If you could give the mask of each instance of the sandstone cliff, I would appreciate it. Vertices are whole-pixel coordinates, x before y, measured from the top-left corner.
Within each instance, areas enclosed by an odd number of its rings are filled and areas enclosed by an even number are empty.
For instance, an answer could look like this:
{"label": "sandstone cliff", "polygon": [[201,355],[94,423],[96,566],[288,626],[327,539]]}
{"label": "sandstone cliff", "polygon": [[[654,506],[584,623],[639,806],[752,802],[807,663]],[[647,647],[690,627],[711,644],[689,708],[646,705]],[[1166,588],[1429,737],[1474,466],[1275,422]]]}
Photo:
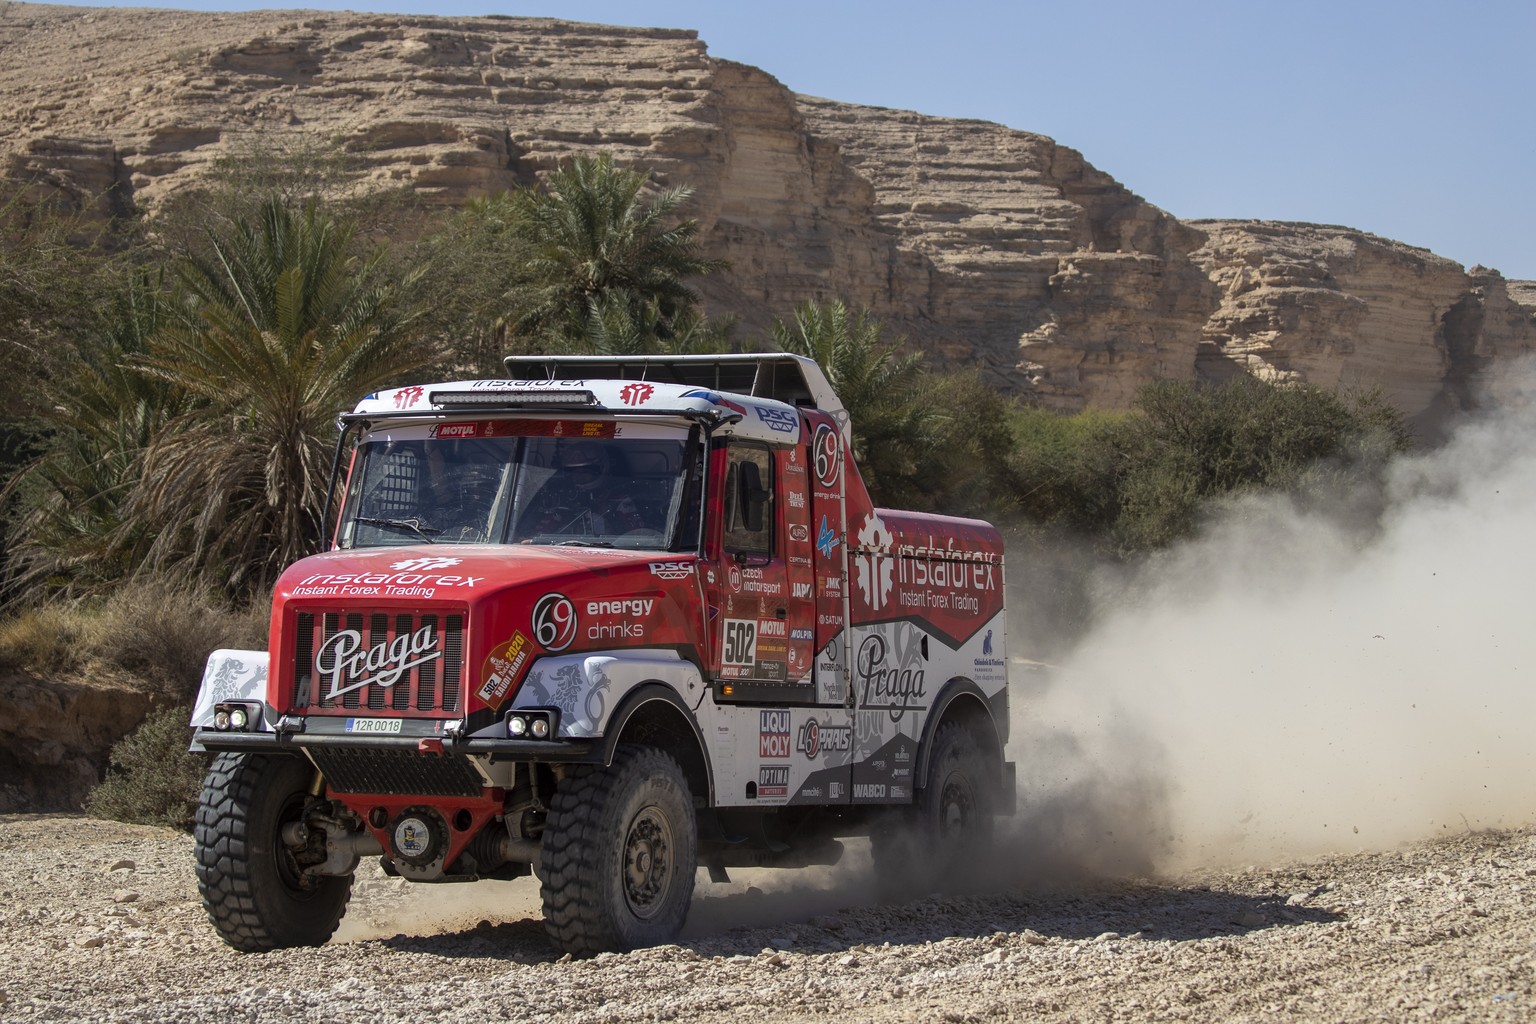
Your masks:
{"label": "sandstone cliff", "polygon": [[841,298],[870,308],[943,362],[978,365],[998,383],[1057,409],[1126,405],[1139,383],[1155,376],[1187,379],[1245,372],[1331,384],[1381,384],[1410,416],[1459,407],[1509,359],[1536,347],[1536,289],[1348,228],[1262,222],[1178,222],[1053,140],[1000,126],[795,96],[762,70],[712,58],[692,31],[590,26],[543,19],[402,17],[306,12],[211,13],[0,5],[0,169],[110,214],[147,213],[193,183],[216,156],[304,138],[354,153],[377,185],[408,185],[430,201],[447,205],[535,179],[573,153],[596,150],[653,170],[663,182],[692,184],[710,253],[731,260],[731,272],[704,285],[709,311],[739,315],[745,340],[804,300]]}
{"label": "sandstone cliff", "polygon": [[0,708],[5,709],[0,725],[0,813],[44,809],[78,809],[106,771],[112,745],[143,722],[153,702],[148,695],[100,672],[79,680],[46,680],[0,667]]}

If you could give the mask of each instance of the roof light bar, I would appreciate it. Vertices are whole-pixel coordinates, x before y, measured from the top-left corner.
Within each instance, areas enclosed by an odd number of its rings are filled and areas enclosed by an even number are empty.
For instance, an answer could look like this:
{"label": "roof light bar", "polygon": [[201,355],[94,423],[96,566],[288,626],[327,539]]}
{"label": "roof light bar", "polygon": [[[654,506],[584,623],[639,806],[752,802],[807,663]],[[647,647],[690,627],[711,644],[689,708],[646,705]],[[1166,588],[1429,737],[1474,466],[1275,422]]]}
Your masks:
{"label": "roof light bar", "polygon": [[428,398],[435,406],[447,408],[525,406],[590,407],[598,405],[593,391],[583,389],[539,390],[500,388],[496,389],[479,389],[472,391],[432,391]]}

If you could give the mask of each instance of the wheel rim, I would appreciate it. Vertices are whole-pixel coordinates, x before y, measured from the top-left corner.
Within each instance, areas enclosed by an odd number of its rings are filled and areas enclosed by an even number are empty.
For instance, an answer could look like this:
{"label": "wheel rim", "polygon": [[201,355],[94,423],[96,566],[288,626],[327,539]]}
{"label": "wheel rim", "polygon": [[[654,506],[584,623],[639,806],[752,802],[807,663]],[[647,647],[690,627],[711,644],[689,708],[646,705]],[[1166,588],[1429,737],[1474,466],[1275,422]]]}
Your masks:
{"label": "wheel rim", "polygon": [[965,832],[975,818],[975,795],[968,779],[963,773],[953,772],[944,779],[939,806],[940,832],[947,837],[955,837]]}
{"label": "wheel rim", "polygon": [[626,902],[633,913],[639,918],[650,918],[662,908],[673,871],[673,832],[664,813],[657,806],[647,806],[632,821],[626,837],[624,849],[624,890]]}

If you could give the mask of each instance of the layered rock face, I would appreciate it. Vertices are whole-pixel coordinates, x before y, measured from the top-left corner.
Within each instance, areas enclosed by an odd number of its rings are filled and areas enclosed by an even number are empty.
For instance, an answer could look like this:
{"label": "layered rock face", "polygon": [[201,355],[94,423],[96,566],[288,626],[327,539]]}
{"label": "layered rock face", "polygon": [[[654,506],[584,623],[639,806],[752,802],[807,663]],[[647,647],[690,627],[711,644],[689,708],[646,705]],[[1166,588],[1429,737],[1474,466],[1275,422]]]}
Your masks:
{"label": "layered rock face", "polygon": [[1472,288],[1461,267],[1428,252],[1342,228],[1268,223],[1209,221],[1194,225],[1205,232],[1206,242],[1191,255],[1217,287],[1219,304],[1206,322],[1196,360],[1197,374],[1214,379],[1245,371],[1268,379],[1307,381],[1335,389],[1381,384],[1397,407],[1418,412],[1456,399],[1443,393],[1454,374],[1465,371],[1472,344],[1463,336],[1472,325],[1456,325],[1453,314]]}
{"label": "layered rock face", "polygon": [[82,682],[46,680],[11,672],[0,672],[0,706],[6,710],[0,721],[0,813],[44,809],[77,810],[106,770],[112,744],[143,722],[151,707],[151,698],[143,692],[114,686],[110,680],[97,676]]}
{"label": "layered rock face", "polygon": [[588,26],[543,19],[406,17],[284,12],[217,14],[8,4],[0,9],[0,169],[112,216],[154,210],[202,176],[214,158],[298,145],[341,148],[365,168],[367,187],[409,187],[430,202],[449,205],[534,180],[576,152],[602,152],[653,171],[661,184],[691,184],[708,251],[731,262],[730,272],[701,283],[708,311],[739,316],[745,344],[802,301],[840,298],[873,311],[942,364],[976,365],[997,384],[1054,408],[1123,407],[1149,378],[1197,379],[1242,372],[1335,385],[1382,385],[1409,415],[1424,416],[1466,404],[1515,357],[1536,347],[1535,290],[1398,243],[1342,228],[1250,222],[1178,222],[1050,139],[984,122],[945,119],[793,95],[764,71],[712,58],[692,31]]}

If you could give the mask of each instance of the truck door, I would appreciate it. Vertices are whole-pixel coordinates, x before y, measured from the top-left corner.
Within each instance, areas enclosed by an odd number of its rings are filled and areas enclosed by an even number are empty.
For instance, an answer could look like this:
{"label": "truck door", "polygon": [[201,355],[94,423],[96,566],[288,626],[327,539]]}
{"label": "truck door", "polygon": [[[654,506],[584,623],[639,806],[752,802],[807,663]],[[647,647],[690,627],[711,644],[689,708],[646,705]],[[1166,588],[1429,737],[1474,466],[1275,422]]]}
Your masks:
{"label": "truck door", "polygon": [[[740,701],[803,704],[815,695],[811,682],[810,645],[803,640],[812,625],[814,610],[810,599],[811,551],[804,525],[804,491],[792,483],[789,461],[794,449],[772,447],[757,442],[732,441],[726,449],[721,535],[722,606],[718,621],[719,697]],[[799,501],[800,530],[794,529],[792,501]]]}
{"label": "truck door", "polygon": [[[774,446],[733,439],[715,469],[724,482],[721,518],[719,613],[715,634],[719,668],[714,690],[716,703],[754,705],[751,720],[758,748],[753,770],[758,795],[774,789],[791,804],[849,803],[851,794],[852,712],[846,701],[846,674],[837,658],[829,670],[820,643],[823,606],[841,608],[841,598],[828,602],[825,593],[841,590],[840,543],[819,535],[822,515],[842,517],[819,507],[808,445]],[[843,643],[839,610],[832,646]]]}

